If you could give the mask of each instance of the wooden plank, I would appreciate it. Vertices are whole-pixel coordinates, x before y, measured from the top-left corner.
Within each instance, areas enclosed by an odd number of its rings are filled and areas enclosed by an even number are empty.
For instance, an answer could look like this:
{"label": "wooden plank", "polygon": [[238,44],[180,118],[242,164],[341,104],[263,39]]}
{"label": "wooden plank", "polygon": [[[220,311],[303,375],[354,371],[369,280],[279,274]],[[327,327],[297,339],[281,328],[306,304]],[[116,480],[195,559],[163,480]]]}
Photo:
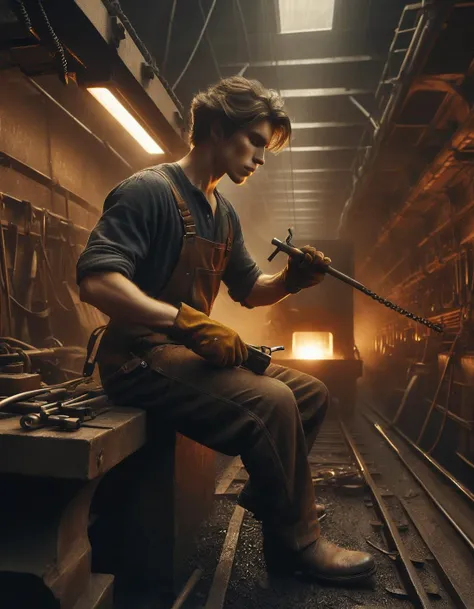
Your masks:
{"label": "wooden plank", "polygon": [[131,408],[118,408],[101,415],[93,421],[94,428],[85,425],[75,432],[62,432],[49,428],[26,432],[19,426],[19,417],[0,420],[0,473],[11,473],[27,475],[74,479],[92,479],[107,471],[145,444],[146,438],[146,415],[144,411]]}
{"label": "wooden plank", "polygon": [[227,589],[230,578],[237,546],[241,527],[245,513],[245,509],[237,505],[231,518],[219,561],[214,577],[206,604],[204,609],[222,609],[224,605]]}
{"label": "wooden plank", "polygon": [[113,609],[113,587],[114,579],[113,575],[105,574],[95,574],[95,573],[90,576],[91,577],[89,585],[82,596],[74,606],[74,609]]}
{"label": "wooden plank", "polygon": [[214,493],[217,495],[225,494],[228,489],[237,475],[243,467],[240,457],[235,457],[228,466],[221,477]]}

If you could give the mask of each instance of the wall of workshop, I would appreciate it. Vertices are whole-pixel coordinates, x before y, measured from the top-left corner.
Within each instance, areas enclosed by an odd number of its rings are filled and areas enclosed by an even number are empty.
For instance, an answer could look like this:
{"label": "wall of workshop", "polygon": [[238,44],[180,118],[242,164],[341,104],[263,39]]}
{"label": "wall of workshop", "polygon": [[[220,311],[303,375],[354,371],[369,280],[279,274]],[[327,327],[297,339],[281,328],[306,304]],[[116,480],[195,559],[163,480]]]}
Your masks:
{"label": "wall of workshop", "polygon": [[[388,420],[472,489],[474,462],[474,308],[474,179],[471,151],[474,119],[472,96],[458,100],[459,93],[454,88],[449,96],[418,129],[419,148],[407,146],[404,125],[410,121],[403,113],[381,153],[366,192],[365,226],[360,223],[363,235],[358,242],[357,278],[376,292],[415,314],[443,326],[443,334],[439,334],[358,294],[356,298],[356,341],[363,355],[365,367],[364,388],[370,395],[370,400]],[[417,107],[420,117],[426,116],[426,105]],[[406,158],[405,165],[400,162],[402,153]]]}
{"label": "wall of workshop", "polygon": [[[50,333],[64,344],[84,344],[88,332],[105,319],[92,308],[79,302],[75,282],[75,262],[100,214],[105,196],[113,186],[139,168],[166,160],[163,156],[152,157],[142,152],[138,145],[90,95],[73,85],[65,86],[54,76],[36,78],[37,82],[98,137],[93,136],[65,112],[35,89],[26,77],[16,70],[2,70],[0,74],[0,159],[0,192],[3,196],[2,215],[7,263],[12,294],[22,305],[42,310],[48,303],[51,308],[50,328],[44,328],[44,321],[25,315],[22,309],[12,303],[13,328],[9,326],[3,273],[2,281],[1,336],[9,335],[44,347],[44,336]],[[64,188],[87,201],[91,210],[86,210],[70,199],[10,166],[5,155],[11,156],[52,179]],[[37,210],[28,224],[28,205],[21,201],[28,201],[35,208],[56,214],[71,222],[71,229],[55,217],[47,215],[45,244],[53,277],[47,278],[39,243],[43,213]],[[109,148],[114,148],[127,163],[122,162]],[[14,204],[10,196],[20,201]]]}

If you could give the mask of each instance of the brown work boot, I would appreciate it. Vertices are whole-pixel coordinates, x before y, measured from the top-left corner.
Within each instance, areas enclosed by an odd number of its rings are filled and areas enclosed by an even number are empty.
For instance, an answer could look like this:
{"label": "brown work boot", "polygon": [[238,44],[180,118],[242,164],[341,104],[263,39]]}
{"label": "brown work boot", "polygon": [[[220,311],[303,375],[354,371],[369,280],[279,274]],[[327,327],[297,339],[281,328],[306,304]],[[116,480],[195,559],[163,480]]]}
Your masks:
{"label": "brown work boot", "polygon": [[313,579],[330,583],[349,584],[367,579],[375,573],[376,569],[373,557],[369,554],[364,552],[347,550],[321,538],[314,542],[306,548],[300,551],[284,549],[280,543],[276,542],[268,536],[264,538],[264,555],[269,575],[280,575],[300,573],[304,576]]}
{"label": "brown work boot", "polygon": [[[238,505],[251,512],[256,520],[261,521],[263,517],[263,510],[254,499],[252,494],[248,493],[244,490],[238,495],[237,501]],[[316,512],[319,520],[326,516],[326,506],[323,504],[315,503]]]}

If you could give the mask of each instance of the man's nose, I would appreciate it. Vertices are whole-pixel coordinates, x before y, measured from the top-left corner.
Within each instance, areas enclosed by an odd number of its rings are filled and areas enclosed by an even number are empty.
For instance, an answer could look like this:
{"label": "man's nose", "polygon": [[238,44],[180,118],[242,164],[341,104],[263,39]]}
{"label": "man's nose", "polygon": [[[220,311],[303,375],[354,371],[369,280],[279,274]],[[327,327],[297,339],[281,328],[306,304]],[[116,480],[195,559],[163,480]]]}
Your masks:
{"label": "man's nose", "polygon": [[264,149],[262,148],[262,149],[257,151],[255,155],[253,160],[255,164],[263,166],[265,162],[264,155]]}

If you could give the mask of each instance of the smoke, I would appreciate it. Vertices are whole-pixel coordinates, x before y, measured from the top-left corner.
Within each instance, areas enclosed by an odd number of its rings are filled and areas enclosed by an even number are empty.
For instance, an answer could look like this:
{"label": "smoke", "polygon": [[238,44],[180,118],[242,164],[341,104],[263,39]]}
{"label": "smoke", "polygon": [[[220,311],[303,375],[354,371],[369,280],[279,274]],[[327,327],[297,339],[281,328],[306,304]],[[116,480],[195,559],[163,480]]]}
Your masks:
{"label": "smoke", "polygon": [[[281,253],[271,264],[267,259],[274,249],[270,242],[274,236],[278,236],[278,228],[269,216],[258,191],[249,184],[238,187],[225,177],[219,188],[219,192],[228,199],[236,210],[239,216],[244,236],[245,244],[250,254],[264,273],[273,274],[282,269],[286,263],[287,256]],[[228,294],[227,288],[223,284],[213,309],[212,317],[237,331],[245,342],[257,345],[265,344],[267,333],[268,317],[272,306],[249,309],[233,301]]]}

